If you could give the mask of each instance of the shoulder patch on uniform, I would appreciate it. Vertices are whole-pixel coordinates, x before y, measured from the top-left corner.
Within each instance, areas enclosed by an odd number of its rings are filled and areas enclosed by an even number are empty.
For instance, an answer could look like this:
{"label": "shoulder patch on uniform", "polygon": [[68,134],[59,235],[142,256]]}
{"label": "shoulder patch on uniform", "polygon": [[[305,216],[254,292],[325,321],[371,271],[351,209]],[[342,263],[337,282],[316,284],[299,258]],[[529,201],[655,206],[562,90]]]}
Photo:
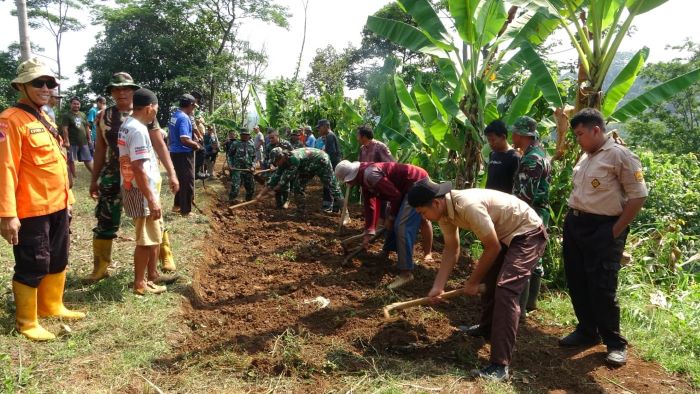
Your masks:
{"label": "shoulder patch on uniform", "polygon": [[635,172],[634,177],[635,175],[635,180],[640,183],[644,181],[643,171],[641,170],[639,170]]}

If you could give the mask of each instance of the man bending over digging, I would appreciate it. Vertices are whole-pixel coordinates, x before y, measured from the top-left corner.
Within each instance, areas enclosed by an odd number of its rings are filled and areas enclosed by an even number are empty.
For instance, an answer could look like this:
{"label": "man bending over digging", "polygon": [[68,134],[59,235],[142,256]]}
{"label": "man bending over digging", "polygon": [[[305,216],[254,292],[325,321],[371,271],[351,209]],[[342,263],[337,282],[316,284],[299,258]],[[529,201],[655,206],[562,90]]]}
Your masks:
{"label": "man bending over digging", "polygon": [[491,344],[490,365],[471,372],[475,376],[499,381],[509,379],[508,365],[510,365],[520,316],[519,296],[527,284],[533,268],[543,253],[548,237],[542,221],[535,211],[526,203],[514,196],[493,190],[483,189],[453,190],[450,182],[437,184],[426,178],[415,184],[408,194],[408,203],[427,219],[438,222],[444,237],[444,248],[440,268],[428,296],[438,302],[444,291],[444,286],[460,254],[459,228],[473,231],[483,245],[483,252],[476,262],[473,271],[464,285],[464,295],[478,295],[480,283],[484,282],[486,290],[482,297],[482,314],[480,323],[466,330],[470,335],[490,338]]}

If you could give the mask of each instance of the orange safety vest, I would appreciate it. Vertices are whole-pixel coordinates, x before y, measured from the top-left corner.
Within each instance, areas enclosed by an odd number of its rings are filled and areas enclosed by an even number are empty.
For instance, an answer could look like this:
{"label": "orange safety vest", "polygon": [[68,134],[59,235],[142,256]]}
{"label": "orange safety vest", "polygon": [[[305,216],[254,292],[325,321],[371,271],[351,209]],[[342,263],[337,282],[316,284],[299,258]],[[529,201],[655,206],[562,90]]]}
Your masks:
{"label": "orange safety vest", "polygon": [[[55,138],[45,126],[32,115],[18,108],[12,107],[0,113],[0,217],[17,217],[21,219],[51,214],[65,209],[75,201],[70,186],[66,157],[63,152],[61,137]],[[41,116],[51,122],[42,111]]]}

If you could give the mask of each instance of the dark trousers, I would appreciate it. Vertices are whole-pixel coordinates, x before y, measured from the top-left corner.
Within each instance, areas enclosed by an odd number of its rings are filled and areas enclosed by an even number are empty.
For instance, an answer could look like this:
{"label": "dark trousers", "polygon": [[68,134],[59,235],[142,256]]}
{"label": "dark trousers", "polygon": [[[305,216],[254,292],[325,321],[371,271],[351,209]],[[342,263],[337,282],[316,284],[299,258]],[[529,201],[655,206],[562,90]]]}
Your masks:
{"label": "dark trousers", "polygon": [[195,159],[194,166],[195,164],[195,173],[200,173],[205,172],[206,169],[205,164],[205,152],[202,150],[197,150],[194,155]]}
{"label": "dark trousers", "polygon": [[[334,201],[331,190],[330,186],[328,186],[324,184],[323,189],[323,201],[324,205],[326,205],[331,206],[333,201]],[[335,168],[340,161],[339,159],[335,159],[332,157],[330,157],[331,164],[333,171]]]}
{"label": "dark trousers", "polygon": [[626,348],[627,341],[620,333],[620,310],[616,294],[621,259],[629,229],[625,230],[617,239],[612,237],[612,228],[618,217],[596,215],[570,210],[565,219],[563,235],[563,252],[565,273],[570,296],[575,313],[578,320],[577,331],[593,338],[600,335],[604,343],[611,349]]}
{"label": "dark trousers", "polygon": [[508,246],[502,245],[502,249],[483,281],[486,287],[486,291],[482,296],[482,314],[480,324],[491,331],[491,352],[490,361],[497,364],[510,365],[518,327],[520,315],[519,296],[527,285],[533,268],[539,259],[543,255],[547,240],[547,234],[543,226],[525,234],[514,237]]}
{"label": "dark trousers", "polygon": [[174,205],[180,208],[180,213],[184,215],[190,213],[192,209],[192,203],[194,196],[194,155],[192,152],[186,153],[177,153],[171,152],[170,155],[180,186],[179,190],[174,197]]}
{"label": "dark trousers", "polygon": [[67,208],[52,214],[35,217],[20,219],[21,226],[18,235],[19,241],[18,245],[13,246],[13,251],[15,263],[13,280],[31,287],[37,288],[46,274],[53,274],[62,272],[66,269],[68,262],[70,236],[69,235],[69,217]]}

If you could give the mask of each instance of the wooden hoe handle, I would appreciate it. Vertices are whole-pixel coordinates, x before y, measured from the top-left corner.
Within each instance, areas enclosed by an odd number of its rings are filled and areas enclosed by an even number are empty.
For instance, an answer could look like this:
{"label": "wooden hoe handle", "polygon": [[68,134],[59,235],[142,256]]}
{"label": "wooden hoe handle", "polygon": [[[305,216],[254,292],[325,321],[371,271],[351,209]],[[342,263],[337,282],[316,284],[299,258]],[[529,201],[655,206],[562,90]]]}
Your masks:
{"label": "wooden hoe handle", "polygon": [[241,203],[235,205],[229,206],[229,210],[232,210],[246,206],[251,205],[255,203],[259,202],[259,200],[255,199]]}
{"label": "wooden hoe handle", "polygon": [[[388,319],[390,316],[391,311],[397,310],[401,310],[412,307],[417,306],[424,305],[429,303],[431,299],[430,297],[425,297],[407,301],[393,303],[384,307],[383,310],[384,317]],[[446,299],[454,298],[465,294],[462,288],[459,289],[443,293],[439,298]],[[483,294],[487,289],[483,283],[479,285],[479,294]]]}

